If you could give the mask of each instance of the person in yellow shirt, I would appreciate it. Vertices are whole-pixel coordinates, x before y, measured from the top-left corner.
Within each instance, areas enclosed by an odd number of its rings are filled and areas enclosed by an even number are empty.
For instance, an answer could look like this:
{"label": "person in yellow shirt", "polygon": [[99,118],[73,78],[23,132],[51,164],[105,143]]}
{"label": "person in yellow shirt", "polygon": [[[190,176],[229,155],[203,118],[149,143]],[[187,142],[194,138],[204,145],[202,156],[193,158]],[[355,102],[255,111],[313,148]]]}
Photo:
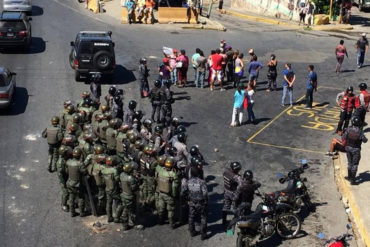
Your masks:
{"label": "person in yellow shirt", "polygon": [[137,0],[136,10],[134,11],[136,11],[136,15],[139,22],[140,22],[143,17],[144,17],[144,13],[146,6],[145,0]]}

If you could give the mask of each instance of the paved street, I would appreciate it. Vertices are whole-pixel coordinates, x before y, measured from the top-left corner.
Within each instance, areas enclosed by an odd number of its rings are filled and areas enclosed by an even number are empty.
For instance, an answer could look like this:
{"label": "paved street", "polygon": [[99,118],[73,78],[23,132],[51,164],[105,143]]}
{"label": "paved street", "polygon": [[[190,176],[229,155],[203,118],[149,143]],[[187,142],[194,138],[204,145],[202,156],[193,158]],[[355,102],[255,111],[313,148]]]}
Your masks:
{"label": "paved street", "polygon": [[[302,158],[307,158],[311,167],[306,173],[317,211],[305,218],[300,238],[283,242],[277,237],[261,246],[321,246],[316,234],[322,231],[328,236],[336,236],[345,232],[347,218],[334,182],[331,159],[325,156],[338,118],[338,110],[334,105],[336,94],[350,85],[356,86],[361,82],[369,82],[370,58],[365,61],[367,66],[360,70],[356,69],[356,54],[352,48],[354,41],[346,41],[350,58],[345,60],[343,68],[346,72],[337,76],[334,71],[335,65],[334,48],[340,39],[324,35],[306,34],[274,28],[270,25],[256,24],[239,20],[236,29],[229,24],[237,20],[228,16],[228,32],[185,30],[167,25],[121,25],[105,15],[93,15],[71,0],[33,0],[32,45],[30,54],[7,52],[0,53],[1,64],[17,72],[17,102],[10,114],[0,113],[0,240],[1,246],[178,246],[234,246],[236,236],[226,236],[221,227],[221,215],[223,186],[222,177],[223,168],[232,160],[242,161],[243,169],[253,169],[256,178],[263,184],[261,189],[267,192],[283,188],[274,175],[279,172],[285,173],[298,166]],[[198,46],[207,54],[219,46],[219,40],[226,39],[228,44],[246,54],[252,46],[264,65],[272,53],[277,54],[279,74],[278,87],[282,81],[281,72],[285,62],[291,62],[298,78],[294,89],[294,100],[298,101],[305,94],[306,66],[314,63],[319,76],[319,90],[314,95],[315,108],[308,110],[298,104],[289,109],[280,106],[282,91],[266,93],[266,67],[260,74],[254,109],[258,124],[230,128],[234,89],[224,92],[188,87],[180,89],[174,88],[175,94],[174,115],[180,117],[187,128],[189,145],[198,144],[210,166],[205,167],[210,198],[208,240],[201,242],[199,236],[192,239],[184,225],[172,231],[167,225],[157,227],[151,220],[144,231],[131,231],[127,234],[117,231],[121,226],[114,224],[105,225],[103,231],[97,231],[92,227],[95,217],[72,218],[60,209],[60,192],[55,172],[51,174],[46,171],[47,153],[47,143],[40,136],[52,116],[60,113],[63,101],[67,99],[78,100],[82,91],[88,89],[87,85],[74,81],[74,72],[68,65],[69,44],[80,30],[112,30],[118,67],[114,83],[125,90],[125,109],[129,100],[136,99],[146,114],[150,113],[149,100],[139,100],[139,89],[134,74],[141,56],[147,57],[152,81],[156,78],[157,65],[162,57],[161,46],[184,48],[190,57]],[[193,80],[193,72],[189,70],[188,80]],[[106,217],[97,219],[105,224]],[[103,90],[105,94],[109,85],[104,85]]]}

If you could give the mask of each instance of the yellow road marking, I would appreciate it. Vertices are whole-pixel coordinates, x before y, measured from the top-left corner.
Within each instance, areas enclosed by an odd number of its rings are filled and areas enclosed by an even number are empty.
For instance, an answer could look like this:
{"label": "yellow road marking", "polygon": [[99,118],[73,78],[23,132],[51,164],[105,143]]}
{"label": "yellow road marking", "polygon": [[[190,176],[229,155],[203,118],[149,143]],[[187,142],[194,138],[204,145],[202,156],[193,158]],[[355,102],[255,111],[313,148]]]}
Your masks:
{"label": "yellow road marking", "polygon": [[[277,116],[264,126],[258,131],[250,137],[247,141],[248,142],[250,142],[258,135],[268,127],[274,122],[278,119],[292,107],[289,107],[287,108],[277,115]],[[296,103],[301,101],[305,96],[304,94],[303,96],[299,98],[296,102]]]}
{"label": "yellow road marking", "polygon": [[312,150],[305,149],[292,147],[280,145],[269,144],[267,143],[263,143],[255,141],[248,141],[248,143],[259,145],[270,147],[278,148],[283,149],[289,149],[298,151],[314,153],[321,154],[325,154],[325,152]]}

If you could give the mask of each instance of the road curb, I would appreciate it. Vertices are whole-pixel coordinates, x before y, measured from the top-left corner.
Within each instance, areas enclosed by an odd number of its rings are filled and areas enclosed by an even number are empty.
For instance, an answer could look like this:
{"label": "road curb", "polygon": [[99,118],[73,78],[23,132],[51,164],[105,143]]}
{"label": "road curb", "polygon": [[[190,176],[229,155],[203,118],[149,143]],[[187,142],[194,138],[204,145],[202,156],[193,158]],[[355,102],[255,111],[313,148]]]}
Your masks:
{"label": "road curb", "polygon": [[347,170],[345,165],[342,161],[344,154],[340,153],[337,160],[333,162],[334,168],[337,171],[339,166],[339,171],[335,173],[335,179],[337,183],[338,189],[342,196],[346,200],[342,200],[344,204],[348,204],[350,208],[350,212],[349,213],[355,224],[354,228],[358,231],[361,239],[356,238],[359,247],[364,246],[370,246],[370,233],[364,224],[362,218],[360,210],[357,204],[356,200],[351,191],[351,186],[348,181],[346,181],[344,177],[346,176]]}
{"label": "road curb", "polygon": [[[230,10],[226,10],[225,14],[232,16],[240,18],[247,20],[252,21],[276,25],[284,26],[297,30],[301,29],[304,30],[304,27],[288,23],[284,21],[261,16],[253,16],[245,14]],[[338,27],[334,27],[330,25],[317,25],[319,26],[314,26],[312,30],[315,31],[326,31],[331,32],[347,30],[353,30],[353,26]]]}
{"label": "road curb", "polygon": [[222,31],[226,31],[226,28],[222,26],[223,27],[212,26],[200,24],[195,24],[191,25],[181,26],[182,29],[198,29],[209,30]]}

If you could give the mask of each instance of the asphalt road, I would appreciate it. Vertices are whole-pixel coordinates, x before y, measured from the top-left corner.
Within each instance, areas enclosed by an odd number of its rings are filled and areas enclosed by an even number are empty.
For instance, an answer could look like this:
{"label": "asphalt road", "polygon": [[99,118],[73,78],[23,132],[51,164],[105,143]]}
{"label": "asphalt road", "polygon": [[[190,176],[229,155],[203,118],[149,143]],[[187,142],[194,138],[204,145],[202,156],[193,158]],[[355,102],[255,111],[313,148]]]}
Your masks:
{"label": "asphalt road", "polygon": [[[256,178],[262,182],[264,192],[282,188],[275,177],[276,172],[286,172],[297,166],[302,158],[307,158],[312,167],[307,173],[318,212],[305,218],[302,235],[298,240],[284,241],[275,238],[263,246],[319,246],[316,233],[323,231],[330,236],[345,232],[346,216],[333,182],[332,167],[329,159],[322,154],[328,149],[337,115],[334,103],[335,95],[349,85],[355,86],[361,82],[369,82],[368,76],[369,66],[355,71],[355,52],[350,48],[350,59],[346,60],[343,67],[347,72],[338,76],[334,74],[335,60],[333,54],[338,39],[322,35],[297,33],[248,22],[238,21],[238,26],[233,29],[231,24],[227,32],[184,30],[168,25],[141,26],[137,25],[121,25],[105,15],[96,16],[83,10],[75,1],[34,0],[32,28],[33,32],[32,48],[29,54],[3,51],[0,55],[0,62],[17,73],[17,101],[10,114],[2,112],[0,116],[0,230],[0,242],[5,246],[105,246],[114,245],[137,246],[233,246],[236,237],[225,236],[220,226],[220,210],[222,206],[222,172],[225,165],[232,160],[241,160],[244,169],[253,169]],[[160,62],[161,46],[166,46],[186,49],[190,55],[198,45],[207,55],[212,48],[217,48],[219,40],[224,39],[234,47],[245,53],[253,47],[261,62],[265,63],[272,52],[278,56],[280,72],[285,62],[290,62],[298,75],[293,97],[297,100],[305,93],[306,66],[311,63],[317,67],[320,89],[313,97],[319,105],[309,112],[297,105],[289,110],[280,106],[281,91],[268,93],[264,92],[266,77],[266,68],[261,72],[255,106],[255,113],[258,120],[258,125],[247,125],[237,128],[230,128],[234,89],[224,92],[195,89],[191,87],[180,89],[174,88],[176,100],[174,107],[174,115],[182,117],[182,121],[188,128],[188,145],[198,144],[210,165],[205,168],[210,192],[209,229],[210,240],[201,243],[198,237],[191,239],[185,225],[173,231],[166,226],[155,226],[151,220],[144,231],[133,231],[126,235],[116,230],[121,226],[113,224],[105,225],[101,231],[94,229],[91,224],[97,220],[105,223],[105,218],[72,218],[60,210],[60,195],[56,175],[46,172],[47,146],[39,134],[48,125],[50,117],[61,111],[63,101],[67,99],[78,100],[82,91],[88,89],[86,84],[74,82],[74,74],[68,63],[69,44],[79,30],[113,30],[113,38],[116,43],[116,55],[119,66],[114,83],[125,90],[125,102],[139,98],[138,89],[134,74],[140,57],[145,56],[151,69],[151,81],[155,78],[156,65]],[[150,112],[149,102],[141,100],[139,105],[146,113]],[[348,47],[352,47],[353,41],[348,41]],[[281,87],[281,75],[277,81]],[[194,77],[190,71],[189,81]],[[109,85],[104,85],[105,92]]]}

